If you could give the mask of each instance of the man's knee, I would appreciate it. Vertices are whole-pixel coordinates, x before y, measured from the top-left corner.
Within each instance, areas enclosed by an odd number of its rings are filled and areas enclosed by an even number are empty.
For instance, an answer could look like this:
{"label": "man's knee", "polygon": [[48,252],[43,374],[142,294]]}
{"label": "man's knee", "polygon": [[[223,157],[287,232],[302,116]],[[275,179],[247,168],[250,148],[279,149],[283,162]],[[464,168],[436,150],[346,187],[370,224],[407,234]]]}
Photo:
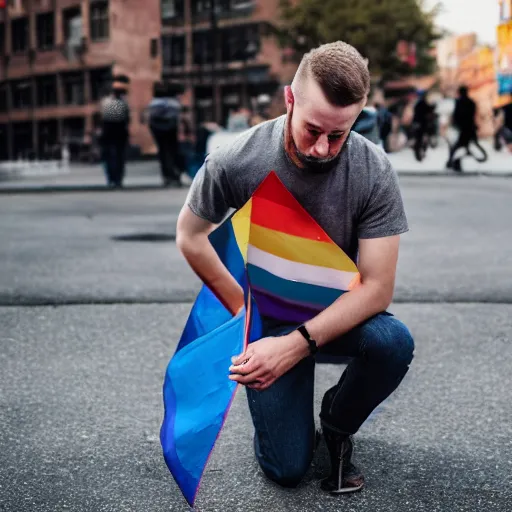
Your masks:
{"label": "man's knee", "polygon": [[269,446],[264,444],[260,447],[257,436],[255,436],[254,441],[255,454],[259,464],[263,472],[270,480],[283,487],[295,487],[299,485],[310,466],[313,455],[313,447],[304,447],[305,451],[298,448],[291,453],[275,453]]}
{"label": "man's knee", "polygon": [[309,463],[301,465],[301,464],[286,463],[286,462],[276,465],[269,466],[260,462],[261,469],[267,477],[275,483],[283,487],[291,488],[296,487],[301,483],[309,467]]}
{"label": "man's knee", "polygon": [[382,316],[370,323],[364,331],[364,350],[368,358],[382,361],[386,360],[392,363],[402,366],[407,366],[411,363],[414,353],[414,340],[408,328],[401,322],[393,316]]}

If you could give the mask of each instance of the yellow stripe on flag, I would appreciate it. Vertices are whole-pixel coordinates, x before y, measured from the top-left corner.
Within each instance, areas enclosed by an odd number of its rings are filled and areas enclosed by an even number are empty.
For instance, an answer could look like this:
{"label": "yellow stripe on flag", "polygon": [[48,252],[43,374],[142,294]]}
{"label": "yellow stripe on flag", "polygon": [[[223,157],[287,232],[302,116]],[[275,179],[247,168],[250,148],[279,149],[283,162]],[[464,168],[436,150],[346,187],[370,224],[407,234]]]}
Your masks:
{"label": "yellow stripe on flag", "polygon": [[247,254],[251,224],[252,200],[251,198],[245,205],[233,215],[231,221],[238,246],[241,253],[244,259],[244,262],[247,263]]}
{"label": "yellow stripe on flag", "polygon": [[253,224],[251,227],[249,243],[261,250],[282,258],[299,263],[330,268],[347,272],[359,272],[353,261],[348,257],[340,247],[331,243],[311,240],[300,237],[279,232]]}

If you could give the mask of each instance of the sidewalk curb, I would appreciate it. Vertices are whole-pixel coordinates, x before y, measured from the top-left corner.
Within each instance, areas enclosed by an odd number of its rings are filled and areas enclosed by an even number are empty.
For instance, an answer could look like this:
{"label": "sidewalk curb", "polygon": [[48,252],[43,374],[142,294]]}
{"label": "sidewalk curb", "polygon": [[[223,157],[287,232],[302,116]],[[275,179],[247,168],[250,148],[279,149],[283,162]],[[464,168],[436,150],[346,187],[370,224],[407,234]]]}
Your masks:
{"label": "sidewalk curb", "polygon": [[[130,185],[124,186],[120,189],[115,189],[109,188],[104,185],[81,185],[51,185],[11,187],[0,187],[0,195],[6,195],[10,194],[14,195],[23,194],[46,193],[50,194],[55,193],[99,192],[130,192],[156,190],[178,190],[180,189],[170,187],[166,188],[161,185]],[[182,188],[187,188],[185,184]]]}
{"label": "sidewalk curb", "polygon": [[[6,186],[2,187],[0,183],[0,195],[36,194],[39,193],[43,194],[62,193],[95,192],[129,192],[159,190],[181,190],[172,187],[166,188],[160,184],[155,184],[127,185],[120,189],[112,189],[102,184],[94,184],[88,185],[84,184],[70,185],[48,185]],[[512,170],[508,172],[476,171],[459,172],[440,170],[425,171],[397,171],[398,177],[418,177],[471,178],[483,177],[494,178],[512,178]],[[190,186],[184,183],[182,187],[184,189]]]}
{"label": "sidewalk curb", "polygon": [[486,171],[464,171],[460,172],[441,170],[434,170],[430,171],[397,171],[398,176],[415,177],[444,177],[471,178],[477,177],[504,178],[508,178],[512,177],[512,169],[510,172]]}

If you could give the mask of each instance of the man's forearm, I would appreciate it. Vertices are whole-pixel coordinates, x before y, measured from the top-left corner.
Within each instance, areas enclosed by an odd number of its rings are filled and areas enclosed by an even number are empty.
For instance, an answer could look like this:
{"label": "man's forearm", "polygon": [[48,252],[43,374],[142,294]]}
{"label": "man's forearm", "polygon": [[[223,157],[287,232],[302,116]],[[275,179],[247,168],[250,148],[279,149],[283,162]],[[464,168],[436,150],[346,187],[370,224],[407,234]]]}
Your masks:
{"label": "man's forearm", "polygon": [[392,294],[377,285],[369,284],[363,284],[353,290],[344,294],[330,306],[316,316],[305,324],[312,338],[316,340],[319,347],[324,345],[344,334],[374,315],[385,310],[390,304]]}
{"label": "man's forearm", "polygon": [[237,313],[244,304],[244,296],[243,291],[238,283],[223,264],[215,250],[206,236],[198,236],[184,241],[180,241],[179,247],[182,253],[191,267],[201,280],[206,284],[229,311],[234,315]]}

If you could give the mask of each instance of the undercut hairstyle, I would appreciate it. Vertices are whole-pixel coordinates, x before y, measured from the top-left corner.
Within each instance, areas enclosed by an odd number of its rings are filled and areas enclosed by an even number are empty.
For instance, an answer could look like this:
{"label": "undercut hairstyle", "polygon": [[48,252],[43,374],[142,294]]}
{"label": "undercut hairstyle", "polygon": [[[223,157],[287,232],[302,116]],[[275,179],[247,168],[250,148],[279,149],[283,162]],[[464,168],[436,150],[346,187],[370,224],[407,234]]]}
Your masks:
{"label": "undercut hairstyle", "polygon": [[308,52],[303,57],[294,78],[292,85],[294,92],[300,96],[300,85],[303,80],[311,76],[318,84],[331,105],[343,107],[361,102],[370,92],[370,74],[368,68],[368,62],[353,46],[341,41],[331,43],[325,44]]}

